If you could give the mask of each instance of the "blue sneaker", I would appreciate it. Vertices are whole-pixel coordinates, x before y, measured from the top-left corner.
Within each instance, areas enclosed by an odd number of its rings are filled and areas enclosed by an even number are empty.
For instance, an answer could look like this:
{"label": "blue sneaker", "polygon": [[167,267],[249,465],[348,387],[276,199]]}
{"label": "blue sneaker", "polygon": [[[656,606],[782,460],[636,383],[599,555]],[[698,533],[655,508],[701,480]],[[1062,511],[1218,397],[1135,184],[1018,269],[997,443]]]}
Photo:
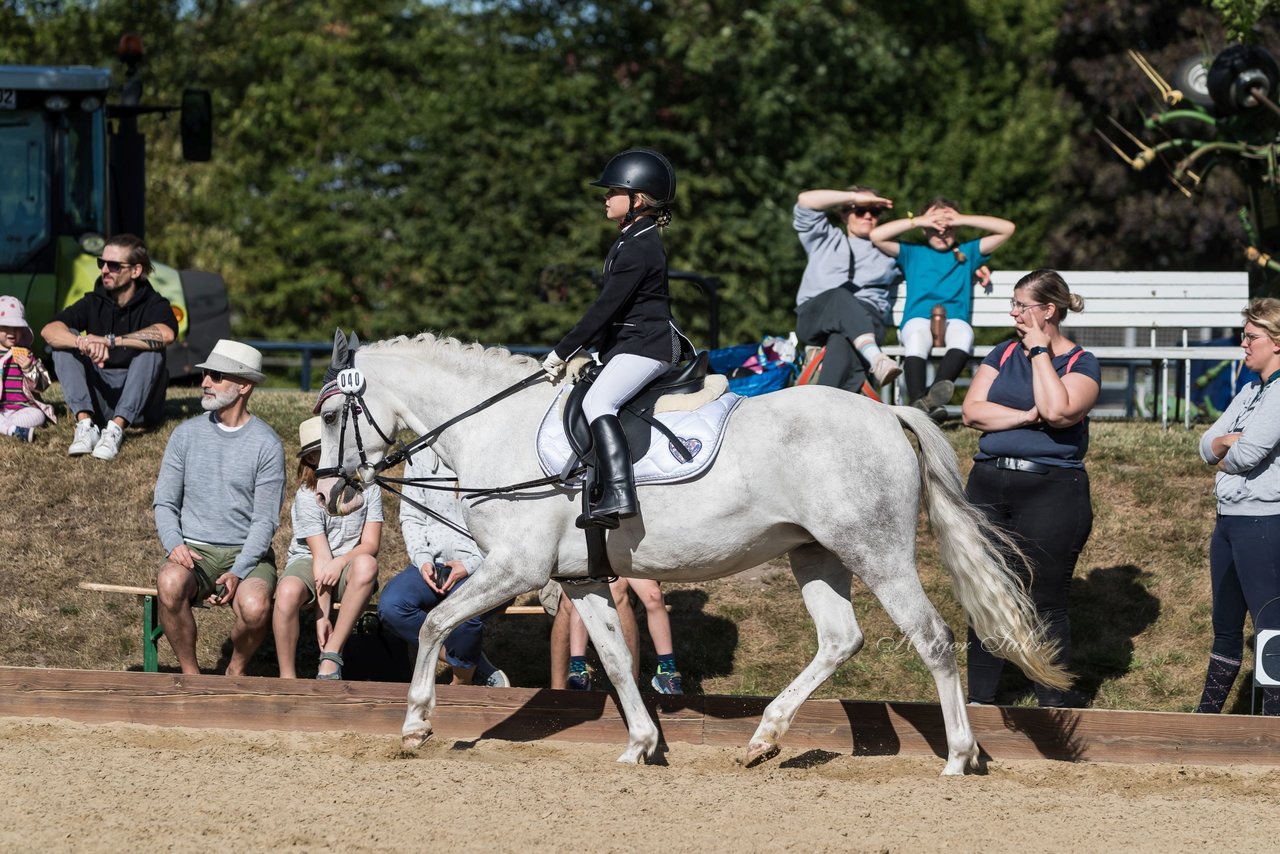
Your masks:
{"label": "blue sneaker", "polygon": [[566,682],[566,689],[576,691],[584,691],[591,690],[591,677],[589,671],[571,671],[568,676]]}
{"label": "blue sneaker", "polygon": [[475,678],[475,684],[483,685],[489,687],[510,688],[511,684],[509,678],[505,672],[494,665],[482,651],[480,659],[476,667]]}
{"label": "blue sneaker", "polygon": [[26,442],[33,442],[35,434],[35,428],[27,427],[17,426],[12,428],[10,435],[16,439]]}
{"label": "blue sneaker", "polygon": [[683,694],[682,685],[682,679],[681,675],[678,671],[664,672],[658,671],[651,680],[652,687],[661,694],[670,695],[679,695]]}

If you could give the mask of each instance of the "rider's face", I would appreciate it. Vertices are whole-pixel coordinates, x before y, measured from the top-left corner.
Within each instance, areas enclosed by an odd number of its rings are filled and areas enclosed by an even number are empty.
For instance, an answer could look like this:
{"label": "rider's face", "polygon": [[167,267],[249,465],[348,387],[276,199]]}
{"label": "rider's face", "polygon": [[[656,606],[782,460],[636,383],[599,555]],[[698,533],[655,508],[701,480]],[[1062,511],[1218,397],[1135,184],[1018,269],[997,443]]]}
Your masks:
{"label": "rider's face", "polygon": [[606,215],[609,220],[620,223],[626,216],[630,209],[630,196],[626,190],[617,188],[610,188],[604,196]]}

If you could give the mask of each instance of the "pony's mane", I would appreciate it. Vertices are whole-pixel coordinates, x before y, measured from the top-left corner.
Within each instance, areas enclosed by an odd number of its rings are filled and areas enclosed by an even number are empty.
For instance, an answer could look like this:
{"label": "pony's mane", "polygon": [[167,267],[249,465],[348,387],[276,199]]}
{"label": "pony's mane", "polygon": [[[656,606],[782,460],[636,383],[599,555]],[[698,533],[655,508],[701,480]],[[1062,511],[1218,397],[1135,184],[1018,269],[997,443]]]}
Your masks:
{"label": "pony's mane", "polygon": [[515,368],[527,371],[536,369],[539,363],[531,357],[512,353],[507,349],[499,347],[487,348],[477,342],[465,343],[454,337],[440,337],[430,332],[423,332],[411,337],[403,335],[363,345],[357,351],[380,352],[402,352],[408,355],[419,353],[431,356],[433,360],[449,363],[459,368],[466,367],[474,371],[478,367],[496,372],[512,373]]}

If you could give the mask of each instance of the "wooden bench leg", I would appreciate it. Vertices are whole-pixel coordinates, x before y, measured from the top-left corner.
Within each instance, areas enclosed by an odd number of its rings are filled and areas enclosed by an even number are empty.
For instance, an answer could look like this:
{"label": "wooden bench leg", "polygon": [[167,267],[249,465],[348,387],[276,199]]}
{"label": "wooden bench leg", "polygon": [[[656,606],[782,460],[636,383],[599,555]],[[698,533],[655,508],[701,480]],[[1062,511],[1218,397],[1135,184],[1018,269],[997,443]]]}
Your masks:
{"label": "wooden bench leg", "polygon": [[165,632],[158,619],[158,596],[147,595],[143,597],[143,644],[144,672],[158,672],[158,642]]}

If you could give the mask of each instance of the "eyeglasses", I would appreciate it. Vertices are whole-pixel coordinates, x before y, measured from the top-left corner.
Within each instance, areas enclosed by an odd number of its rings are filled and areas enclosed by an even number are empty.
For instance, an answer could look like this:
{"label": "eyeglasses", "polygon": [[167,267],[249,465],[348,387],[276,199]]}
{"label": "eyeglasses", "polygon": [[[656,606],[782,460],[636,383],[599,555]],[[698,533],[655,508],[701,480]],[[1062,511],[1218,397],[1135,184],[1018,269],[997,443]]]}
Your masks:
{"label": "eyeglasses", "polygon": [[878,217],[882,215],[886,208],[878,206],[846,205],[844,209],[845,213],[851,213],[859,217],[864,216],[869,214]]}
{"label": "eyeglasses", "polygon": [[106,268],[110,273],[118,273],[122,268],[135,266],[133,263],[127,262],[112,261],[101,257],[95,259],[96,264],[99,269]]}
{"label": "eyeglasses", "polygon": [[1246,346],[1251,345],[1254,341],[1268,336],[1256,333],[1243,333],[1241,337],[1242,344]]}
{"label": "eyeglasses", "polygon": [[1044,304],[1046,303],[1032,304],[1024,304],[1012,299],[1010,301],[1010,309],[1015,314],[1020,314],[1028,309],[1036,307],[1044,307],[1050,304]]}
{"label": "eyeglasses", "polygon": [[204,369],[202,372],[203,376],[208,378],[215,383],[220,383],[226,380],[233,380],[237,378],[232,375],[220,371],[208,369]]}

